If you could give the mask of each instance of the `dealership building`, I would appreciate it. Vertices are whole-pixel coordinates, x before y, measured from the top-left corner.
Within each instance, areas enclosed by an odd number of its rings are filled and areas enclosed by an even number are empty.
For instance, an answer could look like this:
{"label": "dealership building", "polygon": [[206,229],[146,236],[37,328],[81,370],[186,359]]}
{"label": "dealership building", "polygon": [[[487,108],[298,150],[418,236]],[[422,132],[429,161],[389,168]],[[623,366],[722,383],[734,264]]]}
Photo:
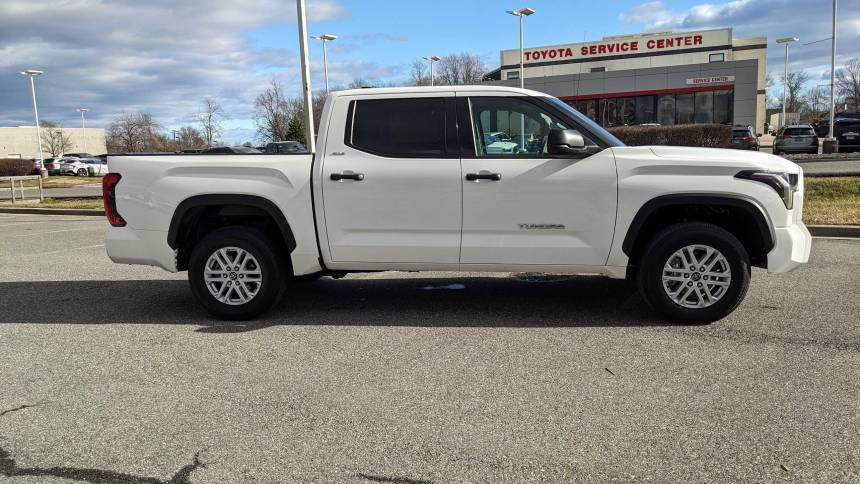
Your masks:
{"label": "dealership building", "polygon": [[[18,126],[16,127],[0,127],[0,158],[18,158],[39,159],[39,139],[36,126]],[[71,146],[66,152],[71,153],[87,152],[95,154],[106,153],[105,132],[104,128],[59,128],[63,135],[69,139]],[[45,158],[52,156],[43,140],[42,152]],[[46,137],[46,128],[42,128],[42,140]]]}
{"label": "dealership building", "polygon": [[[604,126],[611,126],[658,123],[664,125],[695,123],[715,123],[753,126],[757,133],[763,132],[765,119],[766,37],[737,39],[732,37],[732,28],[684,32],[658,32],[606,37],[598,41],[524,48],[524,87],[551,94],[565,101]],[[485,81],[503,85],[518,86],[520,73],[520,50],[514,49],[500,52],[501,66],[486,76]]]}

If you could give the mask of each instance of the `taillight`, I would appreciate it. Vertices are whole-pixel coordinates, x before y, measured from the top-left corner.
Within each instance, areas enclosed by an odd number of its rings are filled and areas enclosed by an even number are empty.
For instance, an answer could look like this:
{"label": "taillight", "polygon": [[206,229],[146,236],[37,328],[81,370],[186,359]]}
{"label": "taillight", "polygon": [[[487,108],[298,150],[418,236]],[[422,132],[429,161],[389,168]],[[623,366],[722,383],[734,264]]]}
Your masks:
{"label": "taillight", "polygon": [[755,141],[755,137],[751,136],[748,136],[744,139],[747,141]]}
{"label": "taillight", "polygon": [[121,178],[120,173],[109,173],[103,177],[102,189],[105,213],[110,225],[117,227],[122,227],[126,225],[125,221],[118,213],[116,207],[116,203],[115,188]]}

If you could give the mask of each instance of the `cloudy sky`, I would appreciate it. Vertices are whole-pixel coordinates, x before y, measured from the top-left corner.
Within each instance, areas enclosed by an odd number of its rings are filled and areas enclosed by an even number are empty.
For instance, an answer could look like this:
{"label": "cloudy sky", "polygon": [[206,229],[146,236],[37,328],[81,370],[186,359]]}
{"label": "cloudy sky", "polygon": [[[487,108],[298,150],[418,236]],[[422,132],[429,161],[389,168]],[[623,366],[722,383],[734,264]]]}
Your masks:
{"label": "cloudy sky", "polygon": [[[77,127],[77,106],[89,107],[88,126],[105,126],[121,112],[148,111],[167,129],[190,123],[202,97],[210,96],[222,103],[229,118],[225,139],[233,143],[253,139],[253,99],[273,77],[283,83],[289,92],[297,93],[300,85],[295,7],[293,0],[1,0],[0,5],[0,126],[33,124],[28,82],[18,72],[29,67],[46,71],[36,82],[41,118]],[[390,1],[386,0],[308,0],[310,34],[331,33],[340,36],[329,49],[330,82],[343,85],[358,77],[391,82],[407,79],[411,62],[425,55],[470,51],[482,55],[492,68],[498,65],[499,50],[518,46],[517,19],[504,13],[504,9],[529,5],[538,12],[526,21],[526,45],[545,45],[598,39],[602,36],[653,30],[684,30],[733,26],[735,37],[766,36],[771,43],[767,66],[777,80],[782,70],[782,50],[772,43],[776,37],[799,36],[802,42],[792,46],[790,70],[806,69],[815,84],[825,83],[829,74],[829,41],[805,44],[830,37],[831,1],[825,0],[641,1],[531,0],[519,5],[489,0]],[[860,56],[860,0],[840,0],[838,62]],[[314,86],[322,87],[321,49],[318,42],[310,43]]]}

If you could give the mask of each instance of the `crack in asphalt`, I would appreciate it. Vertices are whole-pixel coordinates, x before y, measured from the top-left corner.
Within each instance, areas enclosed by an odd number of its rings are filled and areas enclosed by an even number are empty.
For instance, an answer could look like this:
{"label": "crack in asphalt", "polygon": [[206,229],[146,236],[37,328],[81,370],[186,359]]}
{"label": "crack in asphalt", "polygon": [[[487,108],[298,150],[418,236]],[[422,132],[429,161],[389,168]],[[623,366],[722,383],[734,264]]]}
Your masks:
{"label": "crack in asphalt", "polygon": [[402,477],[391,477],[381,476],[363,473],[358,473],[357,476],[361,478],[375,482],[394,484],[433,484],[434,481],[414,479]]}
{"label": "crack in asphalt", "polygon": [[4,416],[4,415],[22,410],[29,408],[36,407],[42,405],[41,403],[36,403],[38,404],[24,404],[17,407],[12,408],[1,411],[0,412],[0,417]]}
{"label": "crack in asphalt", "polygon": [[[56,466],[57,467],[19,467],[9,451],[0,445],[0,476],[11,477],[22,477],[49,476],[80,481],[95,484],[190,484],[190,475],[199,468],[204,468],[208,465],[200,461],[198,452],[194,454],[192,462],[184,466],[174,473],[170,480],[165,480],[100,469]],[[32,405],[25,405],[1,411],[0,416],[40,405],[34,404]]]}

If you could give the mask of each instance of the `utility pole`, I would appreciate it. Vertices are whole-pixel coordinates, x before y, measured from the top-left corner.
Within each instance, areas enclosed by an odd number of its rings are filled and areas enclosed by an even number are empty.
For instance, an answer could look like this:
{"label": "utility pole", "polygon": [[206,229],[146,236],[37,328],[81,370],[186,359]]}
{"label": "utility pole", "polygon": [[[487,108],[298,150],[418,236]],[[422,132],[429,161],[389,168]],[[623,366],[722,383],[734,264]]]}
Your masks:
{"label": "utility pole", "polygon": [[305,117],[306,145],[312,155],[315,151],[314,122],[313,113],[313,101],[310,78],[307,36],[307,23],[305,11],[305,0],[296,0],[297,10],[300,50]]}
{"label": "utility pole", "polygon": [[30,79],[35,121],[37,132],[37,139],[39,150],[39,166],[40,172],[45,172],[40,126],[37,107],[34,78],[43,74],[43,71],[30,69],[21,72],[21,74],[29,77]]}

